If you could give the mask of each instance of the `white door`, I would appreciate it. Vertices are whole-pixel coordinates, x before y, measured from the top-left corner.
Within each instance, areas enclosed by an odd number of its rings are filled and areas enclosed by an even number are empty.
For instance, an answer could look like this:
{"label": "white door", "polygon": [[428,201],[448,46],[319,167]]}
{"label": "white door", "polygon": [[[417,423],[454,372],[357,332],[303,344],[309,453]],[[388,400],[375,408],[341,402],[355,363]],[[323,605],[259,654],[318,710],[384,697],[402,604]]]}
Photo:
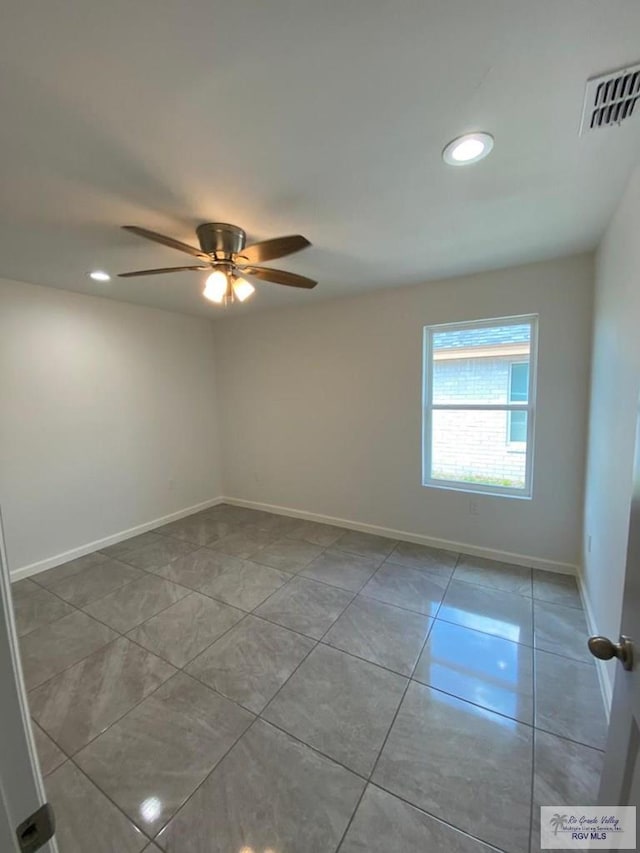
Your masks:
{"label": "white door", "polygon": [[[45,809],[32,819],[46,802],[46,798],[31,728],[26,695],[18,649],[1,517],[0,518],[0,849],[5,853],[30,853],[37,850],[46,853],[58,853],[55,840],[41,842],[47,835],[48,814]],[[17,834],[21,826],[20,839]]]}
{"label": "white door", "polygon": [[621,636],[616,642],[600,637],[590,638],[589,645],[595,656],[606,659],[616,656],[619,664],[616,674],[605,760],[599,795],[599,803],[603,805],[621,805],[640,806],[640,415],[637,422],[633,493],[630,517],[626,571],[621,628]]}

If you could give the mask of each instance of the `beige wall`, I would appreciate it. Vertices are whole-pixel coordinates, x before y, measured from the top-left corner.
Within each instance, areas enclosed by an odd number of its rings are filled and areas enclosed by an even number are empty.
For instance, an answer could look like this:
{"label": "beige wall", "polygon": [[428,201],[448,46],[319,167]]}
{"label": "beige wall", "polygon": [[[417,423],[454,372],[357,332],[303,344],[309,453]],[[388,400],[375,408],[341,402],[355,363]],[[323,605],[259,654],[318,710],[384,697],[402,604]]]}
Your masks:
{"label": "beige wall", "polygon": [[3,511],[10,569],[14,571],[218,496],[221,492],[216,424],[213,332],[209,321],[28,284],[0,279],[0,502]]}
{"label": "beige wall", "polygon": [[[528,561],[567,569],[578,562],[581,543],[584,459],[590,351],[592,288],[592,256],[581,256],[300,307],[284,308],[216,323],[215,334],[225,495],[517,555]],[[421,485],[421,409],[422,329],[424,325],[531,313],[540,315],[538,400],[533,501],[479,495],[475,499],[477,514],[471,514],[469,494],[425,488]]]}
{"label": "beige wall", "polygon": [[[590,411],[585,510],[584,579],[595,631],[615,639],[619,633],[632,485],[632,472],[636,421],[640,388],[640,243],[638,236],[640,225],[640,167],[635,173],[597,253],[594,317],[592,391]],[[606,664],[606,689],[610,695],[616,661]]]}
{"label": "beige wall", "polygon": [[[288,508],[502,554],[552,568],[571,569],[579,557],[591,307],[592,257],[587,255],[511,269],[225,320],[212,328],[208,321],[0,279],[0,490],[12,570],[47,559],[221,495]],[[457,492],[424,488],[421,484],[421,346],[423,325],[531,313],[540,314],[539,384],[533,501],[475,495]]]}

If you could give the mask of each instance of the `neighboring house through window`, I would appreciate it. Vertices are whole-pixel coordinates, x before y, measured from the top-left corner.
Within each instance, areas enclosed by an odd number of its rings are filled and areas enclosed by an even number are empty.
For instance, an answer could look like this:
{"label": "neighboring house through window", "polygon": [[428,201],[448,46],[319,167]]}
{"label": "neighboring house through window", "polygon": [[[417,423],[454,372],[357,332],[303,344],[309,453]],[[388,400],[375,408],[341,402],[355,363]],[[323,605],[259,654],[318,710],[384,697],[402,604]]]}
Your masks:
{"label": "neighboring house through window", "polygon": [[524,497],[531,497],[537,327],[536,316],[526,316],[424,327],[424,404],[423,485]]}
{"label": "neighboring house through window", "polygon": [[[529,366],[528,362],[516,362],[511,364],[509,379],[509,402],[526,402],[528,398],[529,378]],[[507,418],[508,442],[512,445],[526,445],[527,427],[527,413],[523,411],[509,411]]]}

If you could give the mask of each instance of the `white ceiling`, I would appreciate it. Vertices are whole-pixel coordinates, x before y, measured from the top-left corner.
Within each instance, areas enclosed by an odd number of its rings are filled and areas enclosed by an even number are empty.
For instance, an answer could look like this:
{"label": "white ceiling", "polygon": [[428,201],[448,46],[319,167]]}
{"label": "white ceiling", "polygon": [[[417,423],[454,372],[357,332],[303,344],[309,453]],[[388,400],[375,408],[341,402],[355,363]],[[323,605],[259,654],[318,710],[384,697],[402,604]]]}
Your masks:
{"label": "white ceiling", "polygon": [[[201,298],[202,274],[188,273],[97,284],[85,277],[88,269],[103,268],[113,272],[190,263],[189,257],[119,230],[121,224],[141,225],[193,243],[198,222],[216,220],[242,225],[254,241],[300,231],[315,244],[309,251],[271,264],[319,279],[319,287],[308,293],[261,282],[251,303],[225,310],[234,313],[295,301],[299,303],[551,257],[593,247],[604,229],[640,149],[640,112],[624,126],[577,137],[586,77],[640,60],[640,2],[633,0],[188,0],[6,0],[0,30],[0,276],[215,317],[224,312]],[[470,130],[490,130],[497,140],[493,154],[484,162],[458,170],[442,164],[441,149],[450,138]]]}

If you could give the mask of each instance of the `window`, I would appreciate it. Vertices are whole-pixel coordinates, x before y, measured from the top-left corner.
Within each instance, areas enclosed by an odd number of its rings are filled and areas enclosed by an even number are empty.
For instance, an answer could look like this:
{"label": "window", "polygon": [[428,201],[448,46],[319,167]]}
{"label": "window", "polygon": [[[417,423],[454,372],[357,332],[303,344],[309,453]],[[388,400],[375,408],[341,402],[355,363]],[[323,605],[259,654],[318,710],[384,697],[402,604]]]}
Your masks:
{"label": "window", "polygon": [[423,484],[427,486],[523,497],[531,497],[537,330],[537,317],[528,316],[425,327],[424,340]]}

